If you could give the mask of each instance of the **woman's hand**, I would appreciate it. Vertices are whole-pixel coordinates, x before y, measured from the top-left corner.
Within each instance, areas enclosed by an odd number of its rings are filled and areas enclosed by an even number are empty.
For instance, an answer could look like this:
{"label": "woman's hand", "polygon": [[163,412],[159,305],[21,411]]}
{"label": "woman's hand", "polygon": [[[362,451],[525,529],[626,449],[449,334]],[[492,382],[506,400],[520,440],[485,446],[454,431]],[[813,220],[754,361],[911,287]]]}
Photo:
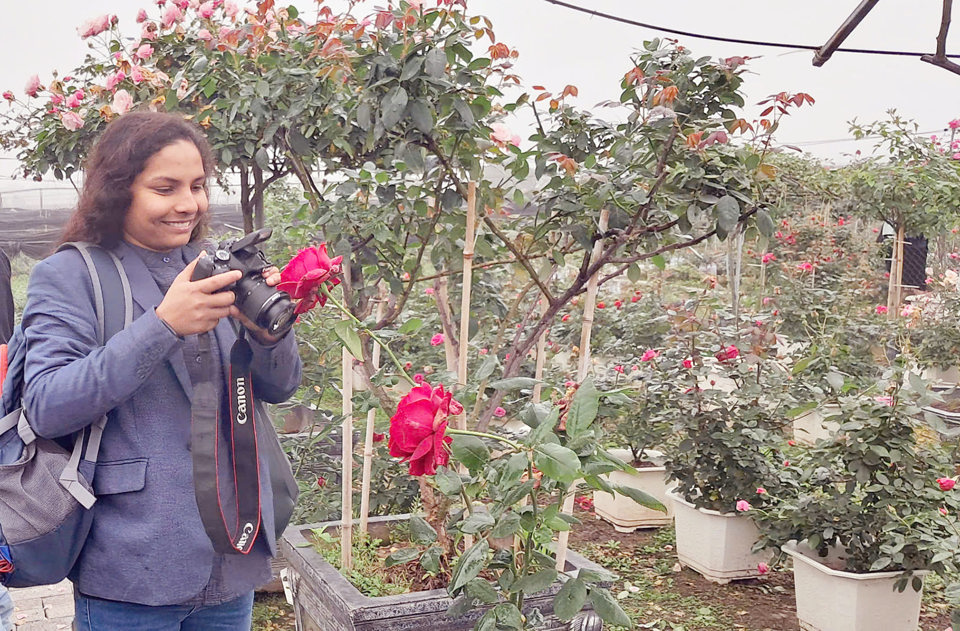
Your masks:
{"label": "woman's hand", "polygon": [[202,253],[177,275],[156,311],[158,317],[168,325],[180,336],[203,333],[214,329],[221,318],[232,315],[235,294],[231,291],[219,291],[241,279],[241,271],[234,270],[195,281],[191,280],[197,261],[207,253]]}
{"label": "woman's hand", "polygon": [[[231,305],[229,309],[229,315],[239,321],[251,334],[260,344],[269,345],[276,343],[280,338],[272,335],[265,329],[259,326],[243,314],[235,305]],[[277,285],[281,280],[281,275],[279,269],[275,267],[269,267],[263,271],[262,275],[264,276],[266,284],[272,287]]]}

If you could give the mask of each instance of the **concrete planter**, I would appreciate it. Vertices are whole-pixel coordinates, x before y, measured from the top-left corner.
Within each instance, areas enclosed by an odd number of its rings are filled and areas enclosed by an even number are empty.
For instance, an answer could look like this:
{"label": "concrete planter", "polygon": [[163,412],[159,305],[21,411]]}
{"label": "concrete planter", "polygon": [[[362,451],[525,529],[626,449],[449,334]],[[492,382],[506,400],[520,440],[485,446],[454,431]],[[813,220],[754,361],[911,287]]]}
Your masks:
{"label": "concrete planter", "polygon": [[960,382],[960,369],[956,366],[952,366],[948,368],[932,367],[924,369],[921,376],[924,380],[929,381],[934,388],[947,388],[956,387]]}
{"label": "concrete planter", "polygon": [[[628,497],[599,491],[593,491],[594,509],[597,515],[613,525],[617,532],[632,532],[636,529],[658,527],[670,524],[673,520],[673,505],[667,498],[668,485],[665,466],[637,468],[637,473],[615,471],[603,476],[611,484],[626,486],[638,489],[658,499],[667,509],[666,513],[650,509],[639,504]],[[630,449],[612,449],[611,454],[625,462],[631,462],[633,457]],[[656,463],[662,462],[662,453],[648,449],[645,454],[650,461]]]}
{"label": "concrete planter", "polygon": [[710,581],[722,584],[735,580],[754,578],[760,575],[757,564],[770,562],[773,551],[752,552],[752,547],[759,537],[757,527],[749,517],[737,514],[723,514],[716,511],[698,508],[671,491],[667,495],[675,505],[676,550],[681,565],[691,568]]}
{"label": "concrete planter", "polygon": [[[790,542],[782,546],[782,550],[793,558],[797,613],[801,629],[811,631],[917,631],[923,590],[915,592],[909,584],[903,592],[895,591],[894,584],[902,572],[876,572],[860,574],[832,569],[818,560],[816,553],[803,543]],[[829,562],[840,558],[835,553],[823,560]]]}
{"label": "concrete planter", "polygon": [[818,440],[829,438],[838,431],[840,424],[837,420],[830,419],[841,414],[840,406],[833,404],[828,404],[820,407],[815,408],[797,416],[793,421],[794,438],[799,442],[811,445],[815,444]]}
{"label": "concrete planter", "polygon": [[[316,528],[337,529],[339,521],[288,527],[281,540],[280,547],[290,566],[288,576],[293,597],[297,631],[472,631],[477,619],[485,612],[479,610],[458,618],[447,617],[446,611],[452,602],[445,590],[439,589],[385,597],[369,597],[362,594],[316,552],[306,537]],[[593,611],[584,610],[570,623],[561,622],[553,614],[553,598],[559,588],[559,582],[550,589],[527,598],[525,610],[539,609],[547,620],[542,631],[602,631],[602,623]],[[389,525],[407,519],[407,515],[370,518],[370,533],[380,538],[389,539]],[[601,568],[597,565],[570,551],[567,557],[567,571]]]}

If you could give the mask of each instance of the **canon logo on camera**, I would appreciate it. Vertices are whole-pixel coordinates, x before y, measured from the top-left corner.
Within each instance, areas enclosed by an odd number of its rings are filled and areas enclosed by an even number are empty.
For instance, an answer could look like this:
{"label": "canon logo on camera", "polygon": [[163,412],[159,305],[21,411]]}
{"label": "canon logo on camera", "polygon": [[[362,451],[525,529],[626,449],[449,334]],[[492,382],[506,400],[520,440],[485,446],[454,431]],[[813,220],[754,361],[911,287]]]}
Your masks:
{"label": "canon logo on camera", "polygon": [[246,389],[244,383],[244,379],[240,378],[235,380],[235,387],[237,398],[237,408],[236,419],[237,423],[241,425],[247,423],[247,408]]}

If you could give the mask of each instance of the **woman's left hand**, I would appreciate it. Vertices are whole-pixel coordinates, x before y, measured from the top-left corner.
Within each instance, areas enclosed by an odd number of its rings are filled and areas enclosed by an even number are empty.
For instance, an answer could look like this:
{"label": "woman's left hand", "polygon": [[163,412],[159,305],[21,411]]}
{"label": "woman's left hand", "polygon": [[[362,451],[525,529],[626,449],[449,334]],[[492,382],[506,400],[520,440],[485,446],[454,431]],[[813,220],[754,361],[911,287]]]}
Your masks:
{"label": "woman's left hand", "polygon": [[[265,329],[259,326],[242,313],[235,305],[231,305],[229,315],[240,322],[260,344],[269,345],[276,343],[280,338],[272,335]],[[266,269],[262,272],[267,285],[272,287],[277,285],[281,280],[280,270],[277,267],[273,266]]]}

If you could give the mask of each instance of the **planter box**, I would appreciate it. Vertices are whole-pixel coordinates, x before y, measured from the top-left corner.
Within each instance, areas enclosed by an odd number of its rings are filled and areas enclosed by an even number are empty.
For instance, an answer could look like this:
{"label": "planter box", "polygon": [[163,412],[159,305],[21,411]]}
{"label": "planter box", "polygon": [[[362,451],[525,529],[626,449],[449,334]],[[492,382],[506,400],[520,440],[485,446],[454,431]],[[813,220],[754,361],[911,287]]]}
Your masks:
{"label": "planter box", "polygon": [[768,563],[773,555],[772,551],[753,552],[752,547],[759,537],[757,527],[749,517],[736,514],[722,514],[716,511],[697,508],[672,491],[667,495],[675,504],[676,551],[681,565],[691,568],[710,581],[722,584],[735,580],[759,577],[758,563]]}
{"label": "planter box", "polygon": [[[793,558],[797,613],[801,629],[809,631],[917,631],[922,591],[914,591],[910,585],[902,592],[895,591],[893,585],[902,572],[877,572],[861,574],[832,569],[819,562],[815,552],[804,544],[790,542],[782,546],[782,550]],[[840,557],[834,554],[826,558],[835,560]]]}
{"label": "planter box", "polygon": [[840,423],[829,418],[837,416],[841,413],[839,406],[834,404],[828,404],[798,415],[793,421],[794,440],[807,444],[812,445],[821,439],[828,439],[838,431]]}
{"label": "planter box", "polygon": [[[632,532],[636,529],[658,527],[670,524],[673,520],[673,506],[667,497],[668,486],[665,466],[641,467],[634,473],[615,471],[603,476],[611,484],[626,486],[638,489],[658,499],[667,509],[666,513],[647,508],[623,495],[614,495],[601,491],[593,491],[594,509],[597,515],[613,525],[617,532]],[[612,449],[611,454],[628,463],[632,461],[632,452],[628,449]],[[662,453],[647,449],[646,455],[653,462],[662,462]]]}
{"label": "planter box", "polygon": [[[369,597],[362,594],[316,552],[307,538],[313,529],[321,528],[338,529],[339,521],[288,527],[281,540],[280,547],[290,566],[288,570],[298,631],[471,631],[484,610],[476,610],[465,616],[452,618],[445,614],[452,601],[445,590],[439,589],[393,596]],[[601,621],[593,611],[584,610],[571,623],[564,623],[553,616],[553,597],[559,588],[559,582],[549,590],[526,598],[525,612],[538,608],[547,620],[542,631],[602,631]],[[371,517],[369,524],[371,535],[389,540],[389,526],[409,516]],[[567,551],[567,572],[583,569],[600,569],[600,567],[572,551]]]}
{"label": "planter box", "polygon": [[960,369],[956,366],[952,366],[948,368],[932,367],[923,370],[921,377],[925,380],[931,382],[931,386],[935,388],[949,388],[956,387],[960,382]]}

